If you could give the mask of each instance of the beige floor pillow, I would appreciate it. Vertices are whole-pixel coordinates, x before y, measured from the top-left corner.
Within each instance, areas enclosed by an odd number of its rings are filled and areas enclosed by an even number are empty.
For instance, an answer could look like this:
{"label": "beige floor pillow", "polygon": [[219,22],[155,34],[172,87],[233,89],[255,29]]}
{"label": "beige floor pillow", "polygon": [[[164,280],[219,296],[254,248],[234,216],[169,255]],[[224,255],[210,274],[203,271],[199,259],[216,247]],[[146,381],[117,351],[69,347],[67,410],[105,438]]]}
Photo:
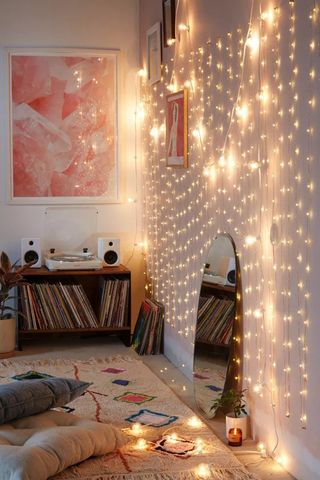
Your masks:
{"label": "beige floor pillow", "polygon": [[116,449],[126,443],[124,435],[112,425],[104,424],[81,418],[69,413],[59,412],[50,410],[46,412],[14,421],[8,424],[0,425],[0,480],[46,480],[69,466],[80,462],[92,456],[103,455]]}

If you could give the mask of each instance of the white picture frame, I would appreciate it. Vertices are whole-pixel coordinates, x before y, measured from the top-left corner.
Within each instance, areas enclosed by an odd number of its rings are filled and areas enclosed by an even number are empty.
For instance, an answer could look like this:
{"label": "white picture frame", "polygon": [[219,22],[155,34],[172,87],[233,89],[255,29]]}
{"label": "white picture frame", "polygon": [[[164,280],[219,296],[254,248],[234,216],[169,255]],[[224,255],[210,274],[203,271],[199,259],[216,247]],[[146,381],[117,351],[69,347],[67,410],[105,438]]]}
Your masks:
{"label": "white picture frame", "polygon": [[151,28],[147,30],[146,38],[147,62],[147,81],[150,86],[157,82],[161,80],[161,60],[162,56],[161,45],[161,23],[157,21]]}
{"label": "white picture frame", "polygon": [[8,50],[9,126],[8,173],[10,189],[8,201],[14,204],[84,204],[116,203],[120,202],[119,182],[119,154],[118,83],[119,51],[115,50],[34,48],[36,49],[17,48]]}

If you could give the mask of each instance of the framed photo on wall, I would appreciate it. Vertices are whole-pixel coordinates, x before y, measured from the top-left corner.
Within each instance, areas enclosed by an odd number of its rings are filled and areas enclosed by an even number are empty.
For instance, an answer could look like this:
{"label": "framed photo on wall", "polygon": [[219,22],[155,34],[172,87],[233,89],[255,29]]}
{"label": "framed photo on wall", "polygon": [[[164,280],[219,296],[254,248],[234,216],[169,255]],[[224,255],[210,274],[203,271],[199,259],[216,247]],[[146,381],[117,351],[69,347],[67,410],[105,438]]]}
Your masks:
{"label": "framed photo on wall", "polygon": [[147,50],[147,79],[149,86],[161,80],[161,75],[161,26],[160,22],[156,22],[147,32],[146,42]]}
{"label": "framed photo on wall", "polygon": [[8,51],[9,73],[10,158],[10,203],[39,204],[113,203],[119,201],[118,128],[118,52],[109,50],[57,49],[12,49]]}
{"label": "framed photo on wall", "polygon": [[166,47],[170,46],[170,41],[168,44],[168,40],[175,40],[175,0],[162,0],[163,20],[164,43],[165,48]]}
{"label": "framed photo on wall", "polygon": [[166,166],[188,168],[188,121],[187,123],[188,115],[188,104],[187,89],[186,89],[167,95],[166,100]]}

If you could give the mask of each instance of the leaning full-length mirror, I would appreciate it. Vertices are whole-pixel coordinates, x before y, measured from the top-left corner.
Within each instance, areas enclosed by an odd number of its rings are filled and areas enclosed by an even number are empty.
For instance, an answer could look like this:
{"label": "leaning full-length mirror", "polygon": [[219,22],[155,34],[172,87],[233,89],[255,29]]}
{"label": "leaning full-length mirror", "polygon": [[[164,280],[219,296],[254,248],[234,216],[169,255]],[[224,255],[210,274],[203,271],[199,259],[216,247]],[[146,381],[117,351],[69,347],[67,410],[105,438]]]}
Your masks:
{"label": "leaning full-length mirror", "polygon": [[200,292],[198,307],[195,339],[193,375],[194,379],[194,389],[196,402],[200,410],[209,418],[213,417],[216,412],[211,407],[218,394],[225,389],[234,386],[236,374],[234,370],[234,363],[237,363],[235,356],[237,349],[236,341],[239,345],[239,327],[236,323],[237,313],[239,309],[237,303],[241,299],[239,265],[237,259],[234,242],[228,234],[222,234],[215,237],[209,250],[204,270]]}

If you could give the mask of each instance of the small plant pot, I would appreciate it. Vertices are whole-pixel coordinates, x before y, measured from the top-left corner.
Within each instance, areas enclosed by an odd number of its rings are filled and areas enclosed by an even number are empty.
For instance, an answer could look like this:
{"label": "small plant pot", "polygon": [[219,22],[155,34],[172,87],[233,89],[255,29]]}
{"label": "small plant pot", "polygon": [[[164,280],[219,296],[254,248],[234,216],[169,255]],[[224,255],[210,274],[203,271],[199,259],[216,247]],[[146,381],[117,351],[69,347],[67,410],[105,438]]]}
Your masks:
{"label": "small plant pot", "polygon": [[230,429],[239,428],[241,429],[242,433],[242,440],[245,440],[247,437],[247,433],[248,415],[243,414],[238,417],[235,417],[234,414],[230,413],[226,415],[226,438],[228,438],[228,433]]}
{"label": "small plant pot", "polygon": [[16,344],[16,318],[10,318],[8,319],[4,319],[0,320],[0,354],[9,354],[14,352]]}

